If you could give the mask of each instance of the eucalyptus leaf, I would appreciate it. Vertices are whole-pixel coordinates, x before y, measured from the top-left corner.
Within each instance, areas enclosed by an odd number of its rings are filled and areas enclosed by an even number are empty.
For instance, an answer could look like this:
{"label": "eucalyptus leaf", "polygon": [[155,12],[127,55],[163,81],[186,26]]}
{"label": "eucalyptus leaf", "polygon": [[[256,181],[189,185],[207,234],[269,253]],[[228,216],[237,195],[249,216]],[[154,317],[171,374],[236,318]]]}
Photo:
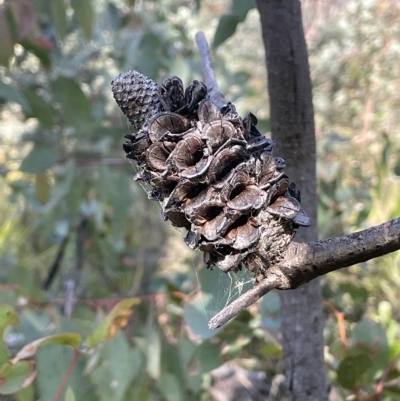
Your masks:
{"label": "eucalyptus leaf", "polygon": [[65,396],[65,401],[76,401],[75,395],[73,389],[69,386],[66,391]]}
{"label": "eucalyptus leaf", "polygon": [[39,95],[35,91],[31,89],[26,89],[22,91],[22,92],[25,97],[29,103],[30,109],[31,111],[28,113],[26,113],[27,118],[32,117],[37,118],[44,127],[49,128],[53,127],[54,121],[54,112],[52,107]]}
{"label": "eucalyptus leaf", "polygon": [[52,0],[50,3],[51,15],[58,34],[61,40],[65,40],[64,39],[67,33],[67,21],[65,1],[63,0]]}
{"label": "eucalyptus leaf", "polygon": [[369,356],[373,362],[370,367],[368,374],[369,380],[373,380],[380,376],[387,367],[389,360],[389,347],[385,331],[382,326],[368,319],[364,319],[355,326],[351,334],[351,342],[352,352],[356,354],[362,352]]}
{"label": "eucalyptus leaf", "polygon": [[241,18],[236,15],[230,14],[225,14],[220,18],[213,40],[212,47],[215,49],[228,39],[235,33],[237,26],[241,22]]}
{"label": "eucalyptus leaf", "polygon": [[128,323],[129,319],[133,312],[133,306],[138,305],[141,301],[137,298],[128,298],[116,304],[109,314],[107,316],[102,324],[97,328],[87,337],[86,344],[89,347],[96,347],[99,343],[112,338],[117,334],[119,330],[123,329]]}
{"label": "eucalyptus leaf", "polygon": [[232,0],[231,11],[232,13],[240,18],[240,22],[244,21],[248,13],[251,9],[256,8],[256,4],[255,0],[244,0],[246,1],[240,0]]}
{"label": "eucalyptus leaf", "polygon": [[38,173],[46,170],[51,167],[57,162],[58,158],[58,154],[54,149],[49,147],[35,146],[28,154],[23,160],[20,166],[20,170],[24,172],[31,173]]}
{"label": "eucalyptus leaf", "polygon": [[0,304],[0,337],[2,337],[5,329],[9,326],[14,324],[18,324],[19,322],[19,318],[13,307],[9,305],[5,304]]}
{"label": "eucalyptus leaf", "polygon": [[94,13],[92,2],[91,0],[83,0],[85,1],[77,0],[71,0],[71,5],[74,10],[74,14],[83,32],[85,37],[87,40],[91,39],[93,27]]}
{"label": "eucalyptus leaf", "polygon": [[163,374],[161,377],[159,387],[158,385],[159,390],[163,397],[167,401],[183,401],[184,399],[182,384],[174,375],[168,374]]}
{"label": "eucalyptus leaf", "polygon": [[36,376],[35,363],[32,361],[23,361],[15,364],[6,364],[0,367],[0,394],[6,395],[15,393],[28,386],[32,383]]}
{"label": "eucalyptus leaf", "polygon": [[143,363],[143,355],[137,347],[131,347],[120,332],[118,335],[106,343],[100,353],[100,357],[98,365],[91,371],[90,375],[93,381],[96,385],[96,390],[100,400],[105,401],[113,400],[114,401],[122,401],[130,383],[140,374]]}
{"label": "eucalyptus leaf", "polygon": [[19,91],[10,85],[5,84],[4,82],[0,81],[0,99],[2,99],[9,102],[14,102],[20,104],[25,112],[28,113],[32,112],[30,104],[26,97]]}
{"label": "eucalyptus leaf", "polygon": [[[6,15],[6,10],[3,6],[0,10],[0,37],[2,41],[0,48],[0,64],[8,68],[9,61],[14,53],[14,43],[12,33],[9,26]],[[1,89],[0,94],[1,96]]]}
{"label": "eucalyptus leaf", "polygon": [[36,340],[24,346],[13,358],[11,362],[16,363],[19,361],[29,358],[35,355],[40,347],[47,344],[52,344],[67,345],[74,348],[77,348],[81,341],[81,335],[78,333],[62,333],[50,336],[44,337]]}
{"label": "eucalyptus leaf", "polygon": [[54,82],[52,87],[55,100],[60,103],[62,110],[62,115],[65,123],[70,125],[76,128],[76,130],[82,133],[91,129],[93,123],[91,115],[91,106],[89,101],[79,86],[73,79],[63,76],[59,76]]}
{"label": "eucalyptus leaf", "polygon": [[357,355],[352,355],[348,356],[342,360],[338,368],[337,374],[339,384],[346,389],[353,390],[357,384],[358,385],[362,374],[364,373],[371,367],[373,363],[371,359],[368,355],[364,354]]}

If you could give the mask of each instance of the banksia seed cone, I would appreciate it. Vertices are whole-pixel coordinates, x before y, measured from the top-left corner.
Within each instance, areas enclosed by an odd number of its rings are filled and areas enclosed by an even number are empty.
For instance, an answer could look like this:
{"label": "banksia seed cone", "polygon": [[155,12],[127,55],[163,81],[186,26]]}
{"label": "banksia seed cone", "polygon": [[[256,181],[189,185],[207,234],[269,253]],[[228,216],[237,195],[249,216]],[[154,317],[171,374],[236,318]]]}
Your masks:
{"label": "banksia seed cone", "polygon": [[128,158],[135,160],[141,170],[136,179],[144,182],[150,199],[158,200],[161,204],[164,218],[177,227],[184,227],[187,231],[185,241],[190,248],[203,250],[205,262],[209,268],[216,265],[225,272],[237,271],[243,264],[256,275],[257,280],[262,279],[267,269],[281,259],[298,226],[310,226],[310,220],[300,206],[300,193],[284,173],[285,161],[281,158],[272,156],[273,143],[256,129],[257,119],[250,113],[242,119],[237,113],[233,104],[229,103],[220,109],[208,98],[206,85],[195,80],[184,92],[182,82],[178,77],[167,78],[160,87],[150,79],[134,70],[122,74],[111,83],[116,102],[137,130],[136,134],[125,136],[128,140],[123,146]]}

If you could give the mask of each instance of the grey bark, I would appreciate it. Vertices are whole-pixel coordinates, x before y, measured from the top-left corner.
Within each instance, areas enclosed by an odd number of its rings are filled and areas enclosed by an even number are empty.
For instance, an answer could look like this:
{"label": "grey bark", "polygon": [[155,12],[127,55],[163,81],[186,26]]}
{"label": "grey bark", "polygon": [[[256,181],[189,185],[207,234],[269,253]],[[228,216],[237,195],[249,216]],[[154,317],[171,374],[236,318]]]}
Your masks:
{"label": "grey bark", "polygon": [[[286,171],[289,177],[296,182],[302,193],[302,206],[314,221],[313,226],[298,233],[295,240],[308,241],[317,238],[316,213],[317,209],[316,194],[315,139],[311,83],[310,78],[307,51],[302,24],[300,0],[257,0],[262,26],[263,39],[266,53],[272,139],[280,156],[288,161]],[[289,399],[295,401],[322,401],[328,399],[327,384],[323,357],[322,314],[322,306],[319,280],[315,280],[298,289],[282,293],[283,320],[282,324],[285,370]]]}

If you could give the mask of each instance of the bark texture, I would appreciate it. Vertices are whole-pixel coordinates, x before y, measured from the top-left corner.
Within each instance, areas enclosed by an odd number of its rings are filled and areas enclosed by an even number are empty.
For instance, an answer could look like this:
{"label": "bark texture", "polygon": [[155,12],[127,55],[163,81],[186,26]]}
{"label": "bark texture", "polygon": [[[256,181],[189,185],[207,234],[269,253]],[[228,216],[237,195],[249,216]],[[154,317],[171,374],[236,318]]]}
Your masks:
{"label": "bark texture", "polygon": [[[317,238],[316,209],[315,139],[311,84],[309,70],[307,50],[303,31],[300,2],[296,0],[257,0],[258,8],[260,13],[268,74],[268,87],[270,99],[270,113],[272,138],[280,155],[288,161],[287,171],[289,176],[297,182],[302,194],[302,205],[314,221],[314,225],[297,233],[296,240],[307,241]],[[328,399],[327,383],[323,358],[322,309],[319,279],[315,280],[296,290],[282,293],[283,318],[282,325],[285,359],[285,370],[289,399],[295,401],[322,401]]]}

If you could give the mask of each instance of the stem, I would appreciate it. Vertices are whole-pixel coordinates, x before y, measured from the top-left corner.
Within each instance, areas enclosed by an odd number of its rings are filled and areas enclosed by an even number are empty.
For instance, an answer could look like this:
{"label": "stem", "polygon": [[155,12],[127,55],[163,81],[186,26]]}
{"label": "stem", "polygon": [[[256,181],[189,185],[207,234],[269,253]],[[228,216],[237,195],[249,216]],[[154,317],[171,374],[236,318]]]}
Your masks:
{"label": "stem", "polygon": [[53,401],[58,401],[60,398],[66,384],[67,384],[69,377],[72,372],[73,368],[74,368],[79,357],[81,353],[79,349],[75,349],[74,355],[63,378],[58,389]]}
{"label": "stem", "polygon": [[281,280],[281,277],[273,275],[271,275],[265,279],[234,301],[211,319],[208,324],[209,329],[215,329],[220,327],[239,314],[243,310],[254,303],[264,295],[266,294],[276,287],[277,283]]}

